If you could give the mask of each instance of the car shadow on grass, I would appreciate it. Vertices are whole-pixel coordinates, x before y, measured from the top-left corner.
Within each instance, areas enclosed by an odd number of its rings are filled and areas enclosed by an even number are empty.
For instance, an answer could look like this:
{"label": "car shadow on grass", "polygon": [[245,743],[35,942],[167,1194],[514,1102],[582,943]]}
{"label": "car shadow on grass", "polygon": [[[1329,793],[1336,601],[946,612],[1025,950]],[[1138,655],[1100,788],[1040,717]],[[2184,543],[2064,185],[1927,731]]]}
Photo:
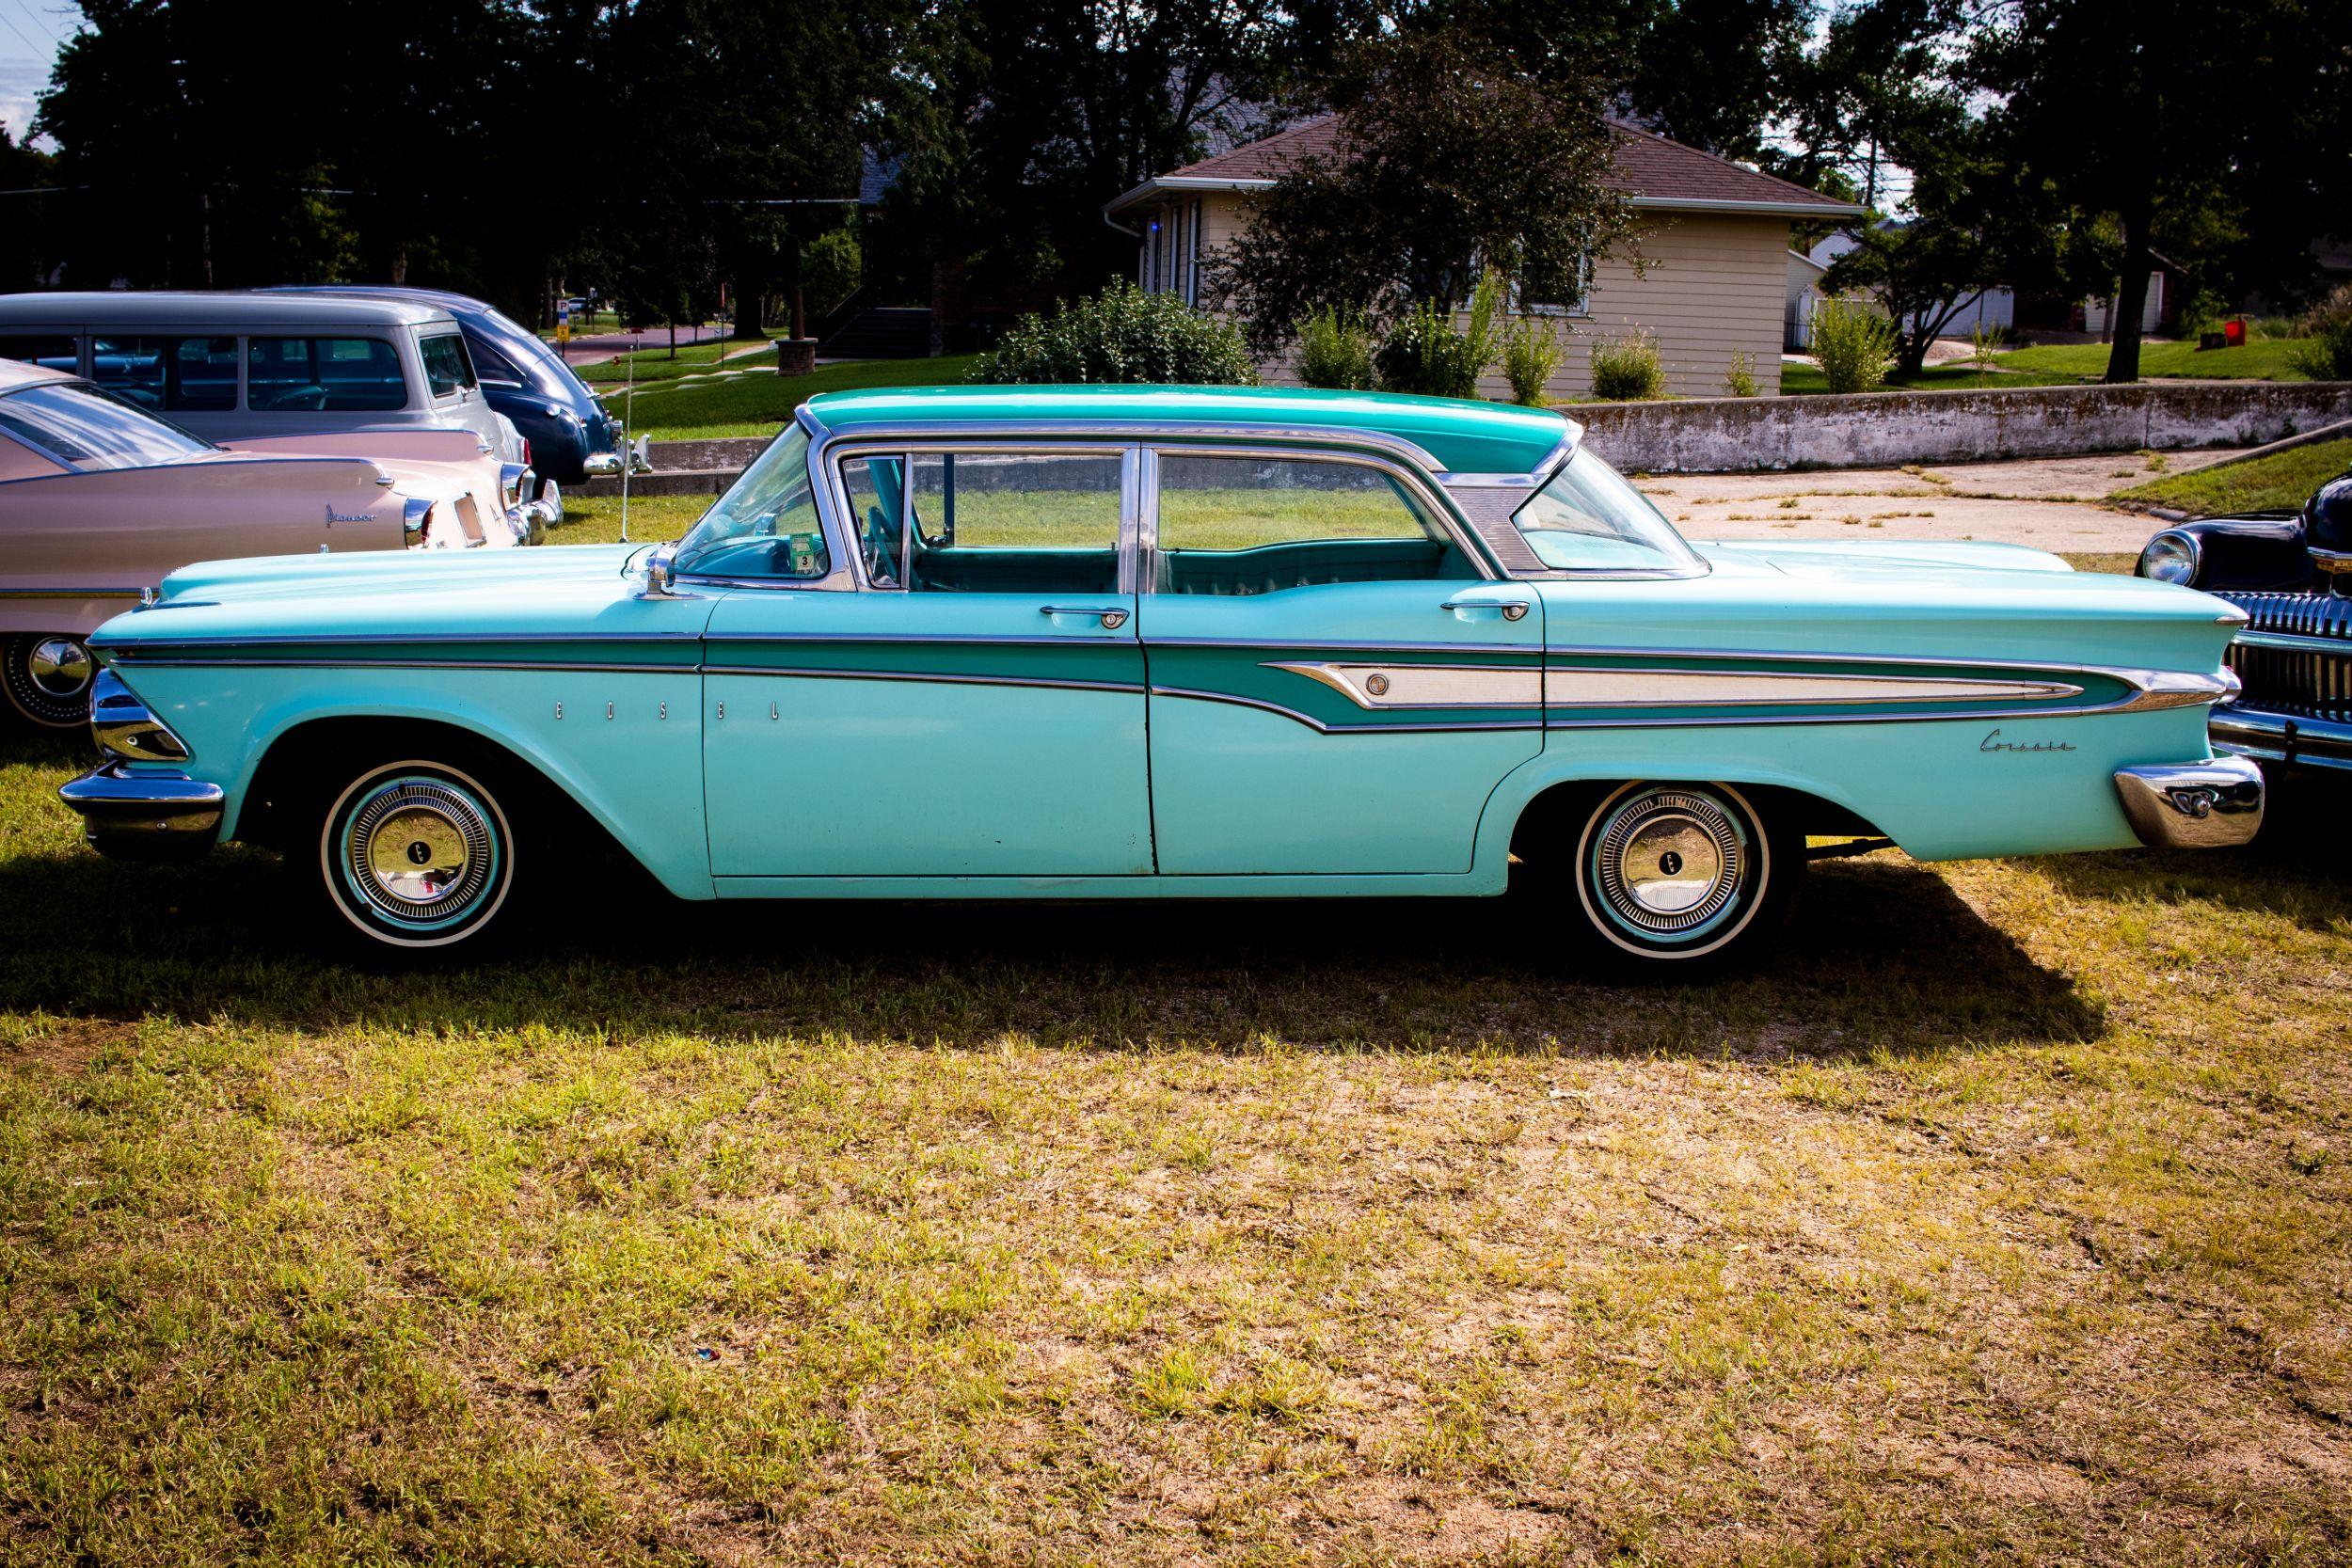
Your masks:
{"label": "car shadow on grass", "polygon": [[2272,772],[2263,829],[2251,845],[2226,850],[2141,850],[2111,855],[2054,857],[2042,863],[2059,887],[2073,896],[2107,904],[2145,898],[2161,904],[2213,903],[2242,912],[2285,918],[2312,931],[2342,930],[2352,919],[2352,844],[2342,831],[2347,813],[2352,813],[2352,775]]}
{"label": "car shadow on grass", "polygon": [[1013,1036],[1078,1049],[1160,1046],[1699,1054],[1752,1058],[1935,1051],[1985,1041],[2076,1041],[2101,1032],[2101,1010],[1956,896],[1943,879],[1908,863],[1833,863],[1819,868],[1781,946],[1745,972],[1633,984],[1610,977],[1562,939],[1568,924],[1549,898],[1522,887],[1504,899],[1051,904],[831,902],[691,904],[670,898],[628,867],[563,890],[507,954],[460,967],[376,974],[318,956],[297,925],[302,906],[274,856],[236,847],[187,867],[124,865],[72,848],[0,861],[0,1006],[100,1019],[159,1015],[265,1027],[494,1030],[529,1026],[726,1038],[830,1035],[977,1047]]}

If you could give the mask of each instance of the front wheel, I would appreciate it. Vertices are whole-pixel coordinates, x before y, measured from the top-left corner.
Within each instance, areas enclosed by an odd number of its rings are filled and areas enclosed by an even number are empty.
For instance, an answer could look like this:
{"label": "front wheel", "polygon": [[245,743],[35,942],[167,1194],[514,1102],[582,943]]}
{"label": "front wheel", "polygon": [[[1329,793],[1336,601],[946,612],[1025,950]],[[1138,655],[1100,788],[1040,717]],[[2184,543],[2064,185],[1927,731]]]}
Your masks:
{"label": "front wheel", "polygon": [[1800,841],[1776,834],[1741,792],[1724,784],[1635,782],[1618,787],[1598,800],[1582,821],[1571,864],[1576,902],[1585,926],[1611,955],[1648,969],[1720,964],[1759,944],[1783,924],[1804,863]]}
{"label": "front wheel", "polygon": [[370,765],[331,796],[314,824],[315,874],[336,934],[364,951],[423,953],[483,946],[510,909],[517,867],[517,845],[497,778],[429,759],[408,758]]}
{"label": "front wheel", "polygon": [[88,723],[90,696],[99,666],[86,645],[77,638],[60,632],[12,636],[0,642],[0,689],[4,689],[8,706],[26,722],[44,729],[62,730],[79,728]]}

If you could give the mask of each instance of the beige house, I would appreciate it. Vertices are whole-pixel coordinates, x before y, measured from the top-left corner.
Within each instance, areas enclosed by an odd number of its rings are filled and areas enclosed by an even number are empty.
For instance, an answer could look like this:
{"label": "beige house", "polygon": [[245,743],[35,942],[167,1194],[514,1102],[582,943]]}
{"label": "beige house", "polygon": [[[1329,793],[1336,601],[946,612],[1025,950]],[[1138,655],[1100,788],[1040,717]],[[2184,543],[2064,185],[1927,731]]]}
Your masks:
{"label": "beige house", "polygon": [[[1616,180],[1646,224],[1637,252],[1646,265],[1637,274],[1631,255],[1606,255],[1595,264],[1582,298],[1520,301],[1521,308],[1560,319],[1567,350],[1550,386],[1553,397],[1586,394],[1590,345],[1644,327],[1656,335],[1672,393],[1689,396],[1720,395],[1734,353],[1746,353],[1763,392],[1774,392],[1786,322],[1791,223],[1859,216],[1862,209],[1620,122],[1613,122]],[[1107,205],[1105,216],[1139,236],[1138,283],[1147,290],[1177,292],[1200,303],[1204,262],[1246,224],[1249,193],[1268,188],[1295,158],[1336,151],[1342,128],[1338,116],[1326,116],[1145,182]],[[1265,366],[1269,381],[1294,380],[1286,364]],[[1502,396],[1505,386],[1497,374],[1486,390]]]}

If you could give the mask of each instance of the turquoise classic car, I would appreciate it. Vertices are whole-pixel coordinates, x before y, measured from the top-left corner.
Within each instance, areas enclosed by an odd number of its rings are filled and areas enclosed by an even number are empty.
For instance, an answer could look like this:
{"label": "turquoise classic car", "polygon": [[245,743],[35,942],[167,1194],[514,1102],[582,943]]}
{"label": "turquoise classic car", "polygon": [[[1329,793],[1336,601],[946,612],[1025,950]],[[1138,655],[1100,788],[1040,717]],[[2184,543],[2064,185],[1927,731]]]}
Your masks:
{"label": "turquoise classic car", "polygon": [[489,935],[583,836],[609,839],[680,897],[1076,898],[1500,895],[1517,860],[1596,952],[1664,966],[1722,958],[1777,925],[1817,838],[1891,843],[1924,860],[2244,841],[2261,820],[2259,773],[2207,749],[2207,706],[2233,689],[2222,657],[2241,613],[2200,593],[2132,578],[2076,574],[2046,553],[1993,545],[1689,544],[1556,413],[1466,402],[1254,388],[945,387],[819,396],[678,543],[473,555],[274,558],[189,566],[91,640],[103,667],[92,723],[109,760],[62,791],[101,851],[155,858],[238,838],[281,848],[333,927],[383,949],[445,949]]}

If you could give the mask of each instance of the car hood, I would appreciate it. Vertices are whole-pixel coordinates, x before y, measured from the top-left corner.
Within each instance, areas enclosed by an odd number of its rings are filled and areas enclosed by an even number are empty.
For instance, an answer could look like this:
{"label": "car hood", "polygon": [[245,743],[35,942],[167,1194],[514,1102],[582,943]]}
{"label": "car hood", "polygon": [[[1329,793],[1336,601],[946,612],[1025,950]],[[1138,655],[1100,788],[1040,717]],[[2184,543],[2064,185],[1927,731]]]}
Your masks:
{"label": "car hood", "polygon": [[124,648],[144,642],[314,641],[359,640],[596,639],[627,621],[643,583],[630,567],[649,546],[591,546],[507,550],[432,550],[263,557],[199,562],[173,571],[163,581],[154,606],[115,618],[94,635],[92,646]]}

